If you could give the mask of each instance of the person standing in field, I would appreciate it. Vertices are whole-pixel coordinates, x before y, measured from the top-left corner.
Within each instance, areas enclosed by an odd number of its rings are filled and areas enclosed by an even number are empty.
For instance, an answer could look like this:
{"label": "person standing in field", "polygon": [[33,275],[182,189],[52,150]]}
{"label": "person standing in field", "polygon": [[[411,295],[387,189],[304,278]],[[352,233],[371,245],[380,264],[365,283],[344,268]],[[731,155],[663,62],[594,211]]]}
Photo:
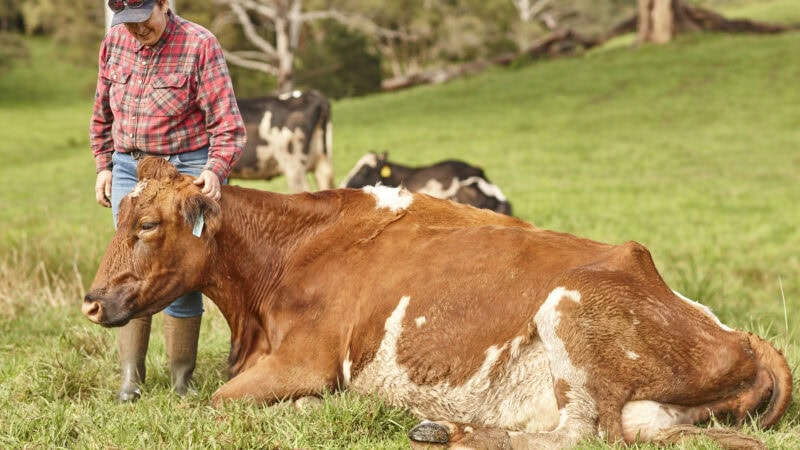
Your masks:
{"label": "person standing in field", "polygon": [[[115,14],[110,29],[102,42],[99,53],[99,71],[90,128],[90,140],[97,172],[95,188],[96,201],[102,206],[111,208],[115,226],[121,201],[137,184],[137,164],[144,156],[153,155],[167,159],[182,172],[196,177],[194,184],[200,187],[203,194],[217,201],[221,199],[221,187],[242,152],[245,138],[245,129],[236,101],[228,69],[219,43],[211,32],[174,14],[165,0],[108,0],[108,5]],[[190,383],[195,367],[203,304],[200,292],[193,292],[175,300],[165,311],[164,332],[173,388],[180,396],[192,391]],[[138,399],[141,395],[140,386],[145,380],[145,362],[151,326],[151,316],[133,320],[119,329],[117,337],[122,379],[118,400],[124,402]]]}

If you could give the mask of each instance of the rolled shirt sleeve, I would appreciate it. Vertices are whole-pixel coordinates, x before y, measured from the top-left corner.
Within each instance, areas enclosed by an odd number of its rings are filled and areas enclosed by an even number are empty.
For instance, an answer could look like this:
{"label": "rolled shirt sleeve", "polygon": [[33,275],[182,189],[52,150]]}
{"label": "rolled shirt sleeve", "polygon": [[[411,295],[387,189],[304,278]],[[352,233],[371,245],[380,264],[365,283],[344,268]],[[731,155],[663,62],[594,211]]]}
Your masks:
{"label": "rolled shirt sleeve", "polygon": [[92,115],[90,125],[90,144],[95,161],[95,169],[97,173],[106,170],[110,170],[112,166],[112,154],[114,150],[112,131],[113,115],[110,106],[109,94],[110,90],[110,82],[107,77],[106,61],[107,57],[107,47],[104,40],[99,55],[99,67]]}
{"label": "rolled shirt sleeve", "polygon": [[201,52],[197,99],[198,106],[205,112],[206,128],[209,135],[209,156],[205,169],[212,171],[222,180],[228,177],[231,170],[240,156],[245,142],[245,129],[239,110],[226,63],[221,49],[217,41],[213,39],[206,39]]}

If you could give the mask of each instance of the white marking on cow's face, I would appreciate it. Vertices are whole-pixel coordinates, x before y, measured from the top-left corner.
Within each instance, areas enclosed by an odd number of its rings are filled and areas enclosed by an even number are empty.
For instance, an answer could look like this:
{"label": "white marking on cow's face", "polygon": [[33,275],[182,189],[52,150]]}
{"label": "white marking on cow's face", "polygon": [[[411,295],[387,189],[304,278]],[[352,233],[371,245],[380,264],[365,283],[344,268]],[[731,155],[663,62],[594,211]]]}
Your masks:
{"label": "white marking on cow's face", "polygon": [[145,188],[146,188],[147,184],[147,179],[142,179],[144,180],[139,181],[129,195],[131,197],[138,197]]}
{"label": "white marking on cow's face", "polygon": [[343,180],[340,185],[340,187],[344,188],[362,168],[366,166],[377,170],[378,162],[378,155],[370,152],[361,157]]}
{"label": "white marking on cow's face", "polygon": [[549,295],[534,317],[535,324],[548,354],[552,374],[555,380],[564,380],[570,388],[566,391],[567,403],[561,411],[559,424],[559,428],[594,426],[589,422],[573,423],[577,418],[587,418],[596,416],[596,402],[585,389],[586,379],[586,371],[575,366],[571,356],[568,352],[564,343],[558,335],[557,331],[561,325],[561,313],[558,308],[562,301],[571,301],[580,304],[581,297],[580,292],[573,290],[568,290],[563,287],[557,287]]}
{"label": "white marking on cow's face", "polygon": [[[547,356],[540,340],[535,338],[531,341],[520,336],[499,345],[487,344],[482,364],[470,378],[453,386],[447,380],[434,384],[416,384],[410,380],[409,367],[398,364],[398,341],[403,335],[403,322],[411,299],[405,295],[385,322],[385,335],[373,358],[353,379],[350,389],[362,393],[380,393],[384,400],[393,405],[408,407],[419,417],[435,417],[460,423],[481,423],[491,426],[534,432],[551,430],[558,424],[559,416]],[[458,355],[462,352],[457,342],[446,341],[439,343]],[[437,339],[440,329],[430,328],[431,339]],[[505,352],[510,352],[508,358],[501,358]]]}
{"label": "white marking on cow's face", "polygon": [[350,358],[350,350],[348,350],[342,365],[343,379],[344,387],[349,386],[351,381],[351,371],[353,362]]}
{"label": "white marking on cow's face", "polygon": [[723,330],[728,331],[734,331],[733,329],[723,324],[711,310],[710,308],[700,303],[690,299],[678,292],[673,290],[673,291],[678,297],[692,306],[700,310],[715,321]]}
{"label": "white marking on cow's face", "polygon": [[376,201],[377,209],[386,208],[393,212],[406,209],[410,206],[413,200],[413,196],[410,192],[403,188],[378,185],[379,186],[366,186],[362,188],[364,192],[373,196]]}
{"label": "white marking on cow's face", "polygon": [[426,322],[426,317],[424,316],[420,316],[415,319],[415,321],[417,328],[421,328]]}

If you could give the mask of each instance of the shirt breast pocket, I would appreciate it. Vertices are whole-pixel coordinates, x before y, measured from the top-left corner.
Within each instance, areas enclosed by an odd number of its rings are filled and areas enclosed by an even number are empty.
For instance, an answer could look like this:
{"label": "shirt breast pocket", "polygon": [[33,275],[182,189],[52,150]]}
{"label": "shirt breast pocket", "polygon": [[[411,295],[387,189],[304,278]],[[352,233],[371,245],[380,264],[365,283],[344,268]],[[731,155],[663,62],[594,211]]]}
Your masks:
{"label": "shirt breast pocket", "polygon": [[151,82],[151,91],[150,93],[147,114],[154,116],[177,116],[183,114],[189,109],[190,103],[190,84],[188,81],[188,76],[180,74],[173,74],[171,75],[154,77]]}
{"label": "shirt breast pocket", "polygon": [[124,113],[124,107],[127,91],[128,93],[128,83],[131,73],[115,68],[110,68],[104,76],[110,83],[109,92],[109,105],[112,111],[116,113]]}

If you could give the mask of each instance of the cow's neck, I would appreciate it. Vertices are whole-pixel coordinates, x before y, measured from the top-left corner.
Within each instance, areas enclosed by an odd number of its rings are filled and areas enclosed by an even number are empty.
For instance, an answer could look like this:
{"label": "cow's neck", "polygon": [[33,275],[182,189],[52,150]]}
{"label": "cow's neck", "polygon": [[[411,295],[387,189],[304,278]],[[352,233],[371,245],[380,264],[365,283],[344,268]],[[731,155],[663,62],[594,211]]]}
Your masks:
{"label": "cow's neck", "polygon": [[329,208],[314,199],[312,194],[283,195],[234,187],[225,187],[221,205],[223,222],[215,237],[217,248],[215,260],[210,264],[209,272],[211,282],[203,291],[220,309],[231,329],[231,353],[229,361],[229,372],[232,377],[251,364],[244,357],[257,356],[269,351],[269,320],[268,313],[275,298],[274,290],[283,275],[286,260],[293,250],[325,228],[334,219]]}
{"label": "cow's neck", "polygon": [[399,164],[395,163],[391,163],[387,162],[386,165],[390,167],[391,171],[391,175],[385,178],[384,183],[393,186],[399,186],[402,182],[410,177],[417,169]]}

